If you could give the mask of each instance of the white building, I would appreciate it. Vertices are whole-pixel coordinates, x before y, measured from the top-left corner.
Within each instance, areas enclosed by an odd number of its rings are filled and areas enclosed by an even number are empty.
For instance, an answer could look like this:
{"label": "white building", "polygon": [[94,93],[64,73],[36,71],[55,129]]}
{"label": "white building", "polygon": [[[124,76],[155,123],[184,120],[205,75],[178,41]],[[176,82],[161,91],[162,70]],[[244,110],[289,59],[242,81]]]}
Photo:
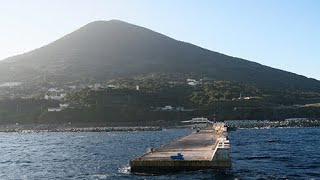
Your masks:
{"label": "white building", "polygon": [[45,94],[44,99],[49,100],[56,100],[60,101],[64,99],[65,98],[67,94],[62,94],[58,95],[46,95]]}
{"label": "white building", "polygon": [[67,103],[63,104],[59,104],[59,107],[56,107],[48,108],[48,112],[59,112],[69,107],[69,104]]}
{"label": "white building", "polygon": [[110,84],[106,86],[109,88],[119,88],[119,86]]}
{"label": "white building", "polygon": [[64,103],[66,104],[59,104],[60,108],[64,109],[69,107],[69,103]]}
{"label": "white building", "polygon": [[194,79],[187,78],[189,79],[186,80],[188,85],[193,86],[195,86],[199,84],[199,82]]}
{"label": "white building", "polygon": [[0,88],[3,87],[7,87],[12,88],[13,87],[22,85],[22,83],[20,82],[5,82],[7,83],[0,84]]}
{"label": "white building", "polygon": [[169,111],[173,110],[173,107],[169,105],[166,106],[161,109],[165,111]]}
{"label": "white building", "polygon": [[63,110],[59,107],[57,108],[48,108],[48,112],[59,112]]}

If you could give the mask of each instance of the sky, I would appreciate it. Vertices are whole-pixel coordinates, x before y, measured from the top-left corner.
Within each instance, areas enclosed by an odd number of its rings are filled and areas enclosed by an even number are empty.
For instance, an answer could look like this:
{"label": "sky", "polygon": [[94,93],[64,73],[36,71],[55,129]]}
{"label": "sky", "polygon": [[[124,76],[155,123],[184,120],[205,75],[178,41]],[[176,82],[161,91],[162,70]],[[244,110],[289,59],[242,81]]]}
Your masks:
{"label": "sky", "polygon": [[100,0],[0,0],[0,60],[41,47],[93,21],[117,19],[148,28],[181,41],[189,42],[210,50],[260,63],[265,65],[299,74],[320,80],[320,24],[320,0],[219,0]]}

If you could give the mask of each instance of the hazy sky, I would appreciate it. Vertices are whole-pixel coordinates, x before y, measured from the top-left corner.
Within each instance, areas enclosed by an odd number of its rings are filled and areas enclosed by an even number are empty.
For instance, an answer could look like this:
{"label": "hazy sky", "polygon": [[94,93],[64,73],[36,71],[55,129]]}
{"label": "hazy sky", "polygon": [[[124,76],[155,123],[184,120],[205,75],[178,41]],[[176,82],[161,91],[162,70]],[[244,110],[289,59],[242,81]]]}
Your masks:
{"label": "hazy sky", "polygon": [[192,43],[202,47],[229,55],[239,57],[277,68],[283,69],[320,80],[320,42],[320,0],[314,0],[229,0],[149,0],[26,0],[0,0],[0,59],[23,53],[45,45],[85,25],[91,21],[117,19],[138,25],[146,27],[176,39]]}

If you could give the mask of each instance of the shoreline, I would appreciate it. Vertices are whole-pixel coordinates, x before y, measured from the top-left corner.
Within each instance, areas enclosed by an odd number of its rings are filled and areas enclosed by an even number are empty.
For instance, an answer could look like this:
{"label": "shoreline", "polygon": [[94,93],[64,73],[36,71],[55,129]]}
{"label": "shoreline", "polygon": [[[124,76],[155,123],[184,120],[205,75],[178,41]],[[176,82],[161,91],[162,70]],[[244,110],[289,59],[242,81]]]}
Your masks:
{"label": "shoreline", "polygon": [[47,125],[42,124],[40,125],[0,125],[0,132],[8,133],[12,132],[23,133],[31,133],[52,132],[120,132],[139,131],[161,131],[163,128],[159,126],[87,126],[83,127],[67,125],[51,125],[53,124]]}

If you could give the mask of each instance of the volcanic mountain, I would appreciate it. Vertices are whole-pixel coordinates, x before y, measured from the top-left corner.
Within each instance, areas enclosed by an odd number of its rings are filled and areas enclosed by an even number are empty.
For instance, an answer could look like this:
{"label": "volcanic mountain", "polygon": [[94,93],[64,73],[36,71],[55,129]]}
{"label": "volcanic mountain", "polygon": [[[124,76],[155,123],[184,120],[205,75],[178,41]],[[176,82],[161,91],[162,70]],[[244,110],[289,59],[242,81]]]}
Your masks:
{"label": "volcanic mountain", "polygon": [[232,81],[253,84],[259,87],[271,88],[300,89],[316,91],[320,91],[320,82],[314,79],[307,78],[303,76],[262,65],[257,63],[211,51],[185,42],[179,41],[145,28],[117,20],[99,21],[93,22],[45,46],[18,56],[8,58],[0,62],[0,83],[16,81],[23,82],[28,82],[40,80],[44,77],[50,81],[61,82],[84,79],[104,80],[122,77],[127,77],[144,74],[153,73],[193,73],[202,77],[206,77],[211,79]]}

